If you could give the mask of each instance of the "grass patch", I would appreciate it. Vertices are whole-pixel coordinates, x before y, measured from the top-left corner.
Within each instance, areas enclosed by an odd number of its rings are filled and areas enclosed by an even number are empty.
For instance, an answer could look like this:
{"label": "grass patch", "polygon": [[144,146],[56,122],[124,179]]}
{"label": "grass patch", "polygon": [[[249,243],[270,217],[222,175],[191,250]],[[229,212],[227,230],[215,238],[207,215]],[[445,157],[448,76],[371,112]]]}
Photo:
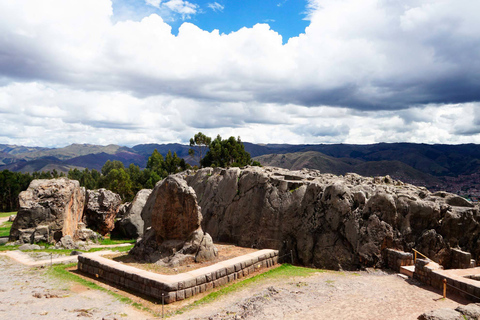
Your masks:
{"label": "grass patch", "polygon": [[128,246],[117,247],[99,248],[93,248],[88,251],[89,252],[93,252],[105,250],[109,250],[119,252],[125,252],[129,251],[133,248],[134,244],[132,244]]}
{"label": "grass patch", "polygon": [[130,243],[134,244],[136,241],[135,239],[117,240],[113,240],[109,238],[105,238],[101,240],[99,240],[99,244],[104,245],[116,245],[121,244]]}
{"label": "grass patch", "polygon": [[115,292],[113,292],[100,286],[77,275],[67,270],[77,265],[77,263],[70,263],[72,264],[60,265],[55,265],[50,267],[47,272],[49,275],[61,280],[71,282],[75,282],[84,286],[88,288],[105,292],[112,296],[123,303],[131,305],[136,308],[140,310],[146,311],[151,313],[155,316],[160,316],[148,308],[140,304],[133,301],[129,298]]}
{"label": "grass patch", "polygon": [[10,235],[10,230],[12,226],[13,222],[11,222],[5,221],[0,227],[0,237],[5,237]]}
{"label": "grass patch", "polygon": [[16,212],[0,212],[0,217],[8,217],[12,215],[16,215],[18,213]]}
{"label": "grass patch", "polygon": [[249,285],[263,281],[273,279],[278,279],[294,277],[304,277],[321,272],[325,272],[324,270],[300,267],[288,264],[284,264],[279,267],[266,272],[222,288],[220,290],[213,292],[202,298],[180,309],[169,315],[170,316],[177,314],[181,314],[194,308],[195,307],[212,302],[220,297],[241,289]]}

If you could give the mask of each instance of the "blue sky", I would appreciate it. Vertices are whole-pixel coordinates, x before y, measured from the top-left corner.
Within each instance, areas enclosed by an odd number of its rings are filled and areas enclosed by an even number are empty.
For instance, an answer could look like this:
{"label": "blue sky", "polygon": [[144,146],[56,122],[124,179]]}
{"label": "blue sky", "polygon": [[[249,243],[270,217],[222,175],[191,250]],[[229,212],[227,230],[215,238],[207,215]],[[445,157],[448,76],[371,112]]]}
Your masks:
{"label": "blue sky", "polygon": [[480,2],[476,0],[311,0],[243,1],[223,0],[211,1],[179,0],[0,0],[0,143],[52,147],[78,143],[134,145],[144,143],[187,143],[194,134],[200,131],[210,136],[240,136],[243,141],[258,143],[346,143],[363,144],[383,142],[448,143],[480,143]]}
{"label": "blue sky", "polygon": [[[128,19],[139,20],[151,14],[160,14],[172,26],[174,34],[177,34],[179,26],[185,22],[190,22],[198,26],[203,30],[212,31],[216,28],[221,33],[227,34],[245,27],[249,28],[258,23],[268,23],[272,29],[282,35],[284,43],[290,38],[297,36],[304,32],[309,23],[307,13],[307,2],[299,0],[265,0],[259,1],[247,0],[189,1],[194,7],[196,13],[182,16],[182,14],[164,10],[144,1],[138,0],[113,0],[113,12],[115,20],[123,20]],[[161,7],[161,1],[158,6]]]}

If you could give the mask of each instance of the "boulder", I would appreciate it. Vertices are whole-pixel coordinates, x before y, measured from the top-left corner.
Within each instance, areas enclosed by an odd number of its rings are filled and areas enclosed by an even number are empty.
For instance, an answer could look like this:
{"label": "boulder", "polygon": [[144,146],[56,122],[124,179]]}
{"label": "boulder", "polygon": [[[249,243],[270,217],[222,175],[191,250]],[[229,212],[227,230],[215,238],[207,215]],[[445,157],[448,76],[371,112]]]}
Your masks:
{"label": "boulder", "polygon": [[190,260],[199,261],[205,261],[215,259],[218,252],[213,243],[212,238],[201,229],[202,214],[197,202],[195,191],[187,185],[186,181],[178,176],[170,176],[157,184],[151,193],[142,211],[142,217],[151,222],[151,226],[147,225],[142,239],[138,241],[130,253],[137,259],[169,266],[176,266]]}
{"label": "boulder", "polygon": [[45,248],[45,247],[34,244],[24,244],[20,246],[19,246],[18,250],[24,251],[27,250],[40,250]]}
{"label": "boulder", "polygon": [[[81,188],[78,181],[61,178],[60,179],[42,180],[33,180],[30,184],[27,190],[20,193],[19,198],[20,208],[12,225],[10,236],[10,241],[22,240],[22,242],[29,243],[36,241],[56,241],[66,235],[74,236],[78,224],[82,219],[85,197],[84,189]],[[41,225],[41,229],[35,229]]]}
{"label": "boulder", "polygon": [[174,177],[167,177],[162,184],[155,188],[153,197],[148,200],[154,202],[154,210],[148,213],[151,217],[152,228],[155,230],[157,238],[160,242],[166,240],[185,240],[195,231],[199,228],[202,220],[202,216],[197,201],[195,191],[187,185],[185,181]]}
{"label": "boulder", "polygon": [[136,239],[142,236],[144,231],[144,222],[141,214],[147,200],[152,191],[151,189],[141,189],[137,194],[132,202],[126,207],[126,211],[123,215],[123,217],[115,222],[115,228],[111,231],[111,238]]}
{"label": "boulder", "polygon": [[78,228],[76,232],[76,236],[75,238],[81,241],[92,242],[97,242],[103,238],[100,234],[88,228],[86,228],[84,223],[78,223]]}
{"label": "boulder", "polygon": [[480,319],[480,304],[473,303],[463,306],[458,306],[455,310],[459,312],[463,315],[464,315],[466,319]]}
{"label": "boulder", "polygon": [[452,309],[445,308],[443,309],[439,309],[424,313],[417,318],[420,320],[463,320],[465,319],[460,312],[458,312]]}
{"label": "boulder", "polygon": [[113,230],[117,213],[122,201],[120,195],[108,190],[102,188],[97,190],[87,190],[86,195],[86,202],[84,214],[87,227],[103,235],[105,235]]}
{"label": "boulder", "polygon": [[130,202],[126,202],[126,203],[121,204],[118,210],[116,218],[119,219],[120,219],[124,218],[127,214],[130,208],[131,204]]}
{"label": "boulder", "polygon": [[15,220],[16,216],[17,215],[10,215],[8,220],[9,222],[13,222]]}

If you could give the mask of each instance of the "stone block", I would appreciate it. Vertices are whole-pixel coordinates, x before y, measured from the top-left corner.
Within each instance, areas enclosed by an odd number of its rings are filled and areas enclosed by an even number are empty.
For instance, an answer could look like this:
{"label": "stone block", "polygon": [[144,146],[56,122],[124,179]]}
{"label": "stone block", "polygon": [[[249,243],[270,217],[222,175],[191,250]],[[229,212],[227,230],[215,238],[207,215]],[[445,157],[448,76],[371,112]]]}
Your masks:
{"label": "stone block", "polygon": [[196,286],[197,282],[197,279],[192,277],[191,279],[188,279],[184,281],[184,286],[186,288],[184,289],[189,288]]}
{"label": "stone block", "polygon": [[205,285],[205,291],[208,291],[213,289],[214,287],[214,282],[207,282]]}
{"label": "stone block", "polygon": [[176,301],[177,296],[177,292],[164,292],[164,300],[166,304],[172,303]]}
{"label": "stone block", "polygon": [[227,277],[227,281],[229,282],[233,282],[235,279],[235,274],[231,273],[233,274],[229,274]]}
{"label": "stone block", "polygon": [[163,283],[163,285],[162,286],[165,291],[170,291],[168,292],[175,291],[179,290],[179,282],[174,282],[172,283]]}
{"label": "stone block", "polygon": [[204,276],[206,276],[206,282],[210,282],[216,279],[214,278],[216,274],[216,272],[210,272],[212,273],[208,273]]}
{"label": "stone block", "polygon": [[176,296],[176,300],[179,301],[184,300],[185,298],[185,290],[178,290]]}
{"label": "stone block", "polygon": [[226,275],[229,275],[235,272],[235,266],[233,265],[229,265],[231,266],[226,267]]}
{"label": "stone block", "polygon": [[202,276],[197,276],[196,280],[196,284],[197,286],[205,283],[206,281],[206,276],[204,275],[200,275]]}
{"label": "stone block", "polygon": [[189,288],[185,289],[185,297],[186,299],[191,297],[192,295],[193,297],[194,288]]}

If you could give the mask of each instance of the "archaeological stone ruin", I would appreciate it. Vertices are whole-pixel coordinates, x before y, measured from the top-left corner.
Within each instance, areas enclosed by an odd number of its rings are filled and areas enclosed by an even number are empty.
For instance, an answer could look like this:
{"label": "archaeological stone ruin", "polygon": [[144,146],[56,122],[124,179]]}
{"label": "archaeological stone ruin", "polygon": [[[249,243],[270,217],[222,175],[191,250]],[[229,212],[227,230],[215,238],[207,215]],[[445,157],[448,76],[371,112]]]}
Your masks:
{"label": "archaeological stone ruin", "polygon": [[[223,242],[256,249],[273,249],[265,257],[264,267],[283,261],[306,266],[339,270],[356,270],[371,267],[381,268],[388,267],[396,271],[415,265],[415,278],[438,288],[446,278],[449,285],[480,295],[480,286],[474,274],[480,254],[480,212],[477,205],[459,196],[444,192],[429,192],[426,188],[418,187],[386,177],[364,177],[354,174],[338,176],[307,169],[292,171],[271,167],[248,167],[242,168],[206,168],[195,171],[188,170],[159,181],[153,190],[141,190],[131,203],[122,204],[119,196],[105,189],[92,191],[81,188],[78,182],[66,179],[36,180],[19,197],[21,207],[13,223],[9,240],[18,244],[44,242],[56,243],[56,247],[79,247],[75,242],[82,241],[87,242],[108,234],[122,238],[138,239],[129,254],[138,261],[172,267],[187,263],[214,260],[218,252],[213,242]],[[100,269],[110,276],[110,262],[99,262],[101,258],[82,258],[83,271],[96,276]],[[187,291],[177,288],[166,289],[172,301],[179,300]],[[432,260],[417,259],[412,255],[413,248]],[[240,265],[241,273],[233,267],[231,278],[242,277],[244,266]],[[194,287],[188,292],[205,289],[202,282],[200,287]],[[457,274],[447,273],[451,270],[466,270]]]}

